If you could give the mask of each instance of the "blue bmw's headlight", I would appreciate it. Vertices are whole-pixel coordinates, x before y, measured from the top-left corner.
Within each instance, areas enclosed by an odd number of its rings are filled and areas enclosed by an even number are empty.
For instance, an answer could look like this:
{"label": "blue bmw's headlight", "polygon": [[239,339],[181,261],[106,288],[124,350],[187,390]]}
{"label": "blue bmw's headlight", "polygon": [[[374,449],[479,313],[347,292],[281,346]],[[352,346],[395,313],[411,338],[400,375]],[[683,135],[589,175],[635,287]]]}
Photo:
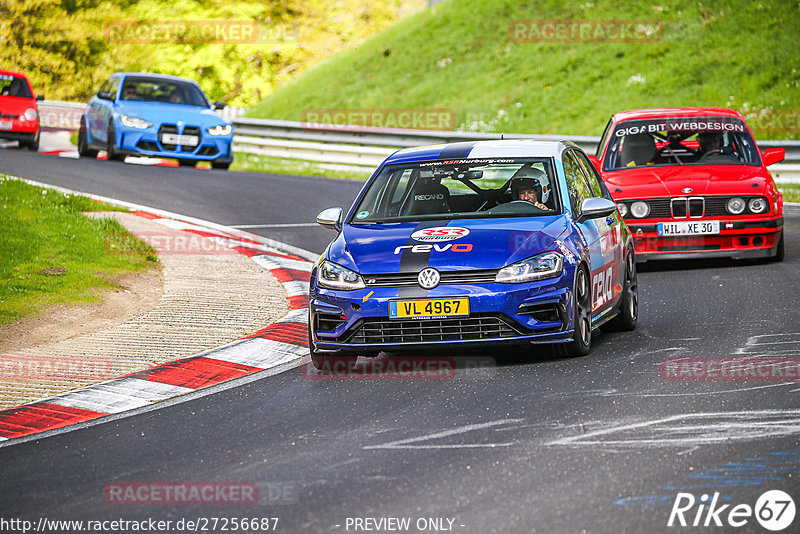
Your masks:
{"label": "blue bmw's headlight", "polygon": [[210,135],[215,136],[226,135],[230,134],[232,130],[232,126],[229,124],[225,125],[218,125],[207,129],[207,131]]}
{"label": "blue bmw's headlight", "polygon": [[318,270],[317,282],[319,286],[332,289],[349,290],[361,289],[365,287],[362,277],[357,273],[353,271],[327,260],[322,262]]}
{"label": "blue bmw's headlight", "polygon": [[563,257],[560,253],[554,252],[547,252],[521,261],[505,267],[500,270],[497,275],[495,281],[502,283],[519,283],[556,277],[561,274],[563,267]]}
{"label": "blue bmw's headlight", "polygon": [[135,117],[120,115],[120,120],[124,126],[139,129],[145,129],[153,125],[151,123],[146,121]]}

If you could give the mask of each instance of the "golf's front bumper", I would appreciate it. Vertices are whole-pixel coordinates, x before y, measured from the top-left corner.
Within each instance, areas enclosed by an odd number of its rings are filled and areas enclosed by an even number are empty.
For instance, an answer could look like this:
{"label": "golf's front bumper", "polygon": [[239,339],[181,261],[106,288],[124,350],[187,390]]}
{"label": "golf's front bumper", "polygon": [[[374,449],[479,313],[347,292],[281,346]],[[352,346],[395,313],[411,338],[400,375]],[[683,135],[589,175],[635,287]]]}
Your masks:
{"label": "golf's front bumper", "polygon": [[[318,351],[339,351],[368,352],[462,345],[549,343],[566,341],[572,337],[572,316],[566,311],[571,309],[572,285],[566,274],[562,274],[559,278],[520,284],[504,284],[500,283],[441,285],[421,296],[403,296],[397,287],[368,288],[350,291],[331,290],[318,287],[313,277],[310,301],[310,321],[313,343]],[[465,298],[470,302],[468,315],[421,318],[390,318],[390,303]]]}

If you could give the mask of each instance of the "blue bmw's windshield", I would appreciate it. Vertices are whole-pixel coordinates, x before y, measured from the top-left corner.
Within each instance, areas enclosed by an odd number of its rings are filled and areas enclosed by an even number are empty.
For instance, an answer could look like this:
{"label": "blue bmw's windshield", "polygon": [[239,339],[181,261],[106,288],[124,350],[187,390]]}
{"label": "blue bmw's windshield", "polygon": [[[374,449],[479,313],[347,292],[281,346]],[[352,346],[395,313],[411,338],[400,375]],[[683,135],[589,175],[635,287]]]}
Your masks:
{"label": "blue bmw's windshield", "polygon": [[120,95],[120,101],[135,101],[158,102],[174,104],[207,107],[211,106],[204,93],[196,86],[190,83],[156,78],[127,76],[125,80]]}

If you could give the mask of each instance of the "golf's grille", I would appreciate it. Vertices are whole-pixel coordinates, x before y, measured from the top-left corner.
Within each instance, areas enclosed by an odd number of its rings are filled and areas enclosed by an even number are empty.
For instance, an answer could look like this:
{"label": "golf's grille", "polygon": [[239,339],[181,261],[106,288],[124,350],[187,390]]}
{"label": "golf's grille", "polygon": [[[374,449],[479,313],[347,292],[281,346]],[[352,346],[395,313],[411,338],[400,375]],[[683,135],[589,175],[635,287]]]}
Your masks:
{"label": "golf's grille", "polygon": [[164,150],[173,151],[177,150],[177,145],[173,144],[168,144],[161,142],[163,134],[178,134],[178,129],[176,125],[168,124],[163,124],[158,131],[158,138],[161,145]]}
{"label": "golf's grille", "polygon": [[503,320],[495,316],[473,316],[465,318],[409,320],[367,319],[358,326],[348,342],[355,344],[394,343],[421,343],[441,341],[472,340],[484,340],[508,338],[522,335]]}
{"label": "golf's grille", "polygon": [[[440,280],[439,284],[466,284],[486,282],[493,282],[498,272],[495,268],[485,270],[449,271],[440,272]],[[412,272],[410,273],[372,274],[366,274],[362,275],[367,287],[386,287],[409,286],[418,285],[418,272]]]}

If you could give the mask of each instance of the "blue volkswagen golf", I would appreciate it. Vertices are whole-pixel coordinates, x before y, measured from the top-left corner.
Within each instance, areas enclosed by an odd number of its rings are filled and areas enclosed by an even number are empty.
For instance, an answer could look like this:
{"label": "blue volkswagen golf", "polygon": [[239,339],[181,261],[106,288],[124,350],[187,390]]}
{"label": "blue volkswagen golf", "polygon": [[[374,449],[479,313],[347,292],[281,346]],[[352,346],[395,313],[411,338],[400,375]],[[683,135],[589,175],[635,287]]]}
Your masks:
{"label": "blue volkswagen golf", "polygon": [[96,157],[99,150],[106,150],[109,161],[122,160],[128,155],[174,158],[182,165],[193,166],[199,161],[209,161],[214,168],[228,169],[233,159],[231,148],[233,136],[232,124],[216,115],[215,110],[224,108],[224,103],[216,102],[212,105],[198,84],[190,80],[172,76],[141,73],[116,73],[109,78],[91,100],[81,120],[78,139],[78,152],[81,157]]}
{"label": "blue volkswagen golf", "polygon": [[320,370],[353,363],[359,355],[373,356],[382,351],[482,344],[557,344],[564,355],[588,355],[594,329],[633,330],[638,322],[638,298],[633,239],[601,179],[583,151],[571,142],[507,140],[447,144],[399,150],[384,161],[364,186],[348,211],[332,207],[319,214],[317,222],[339,232],[313,267],[310,283],[309,340],[313,364]]}

